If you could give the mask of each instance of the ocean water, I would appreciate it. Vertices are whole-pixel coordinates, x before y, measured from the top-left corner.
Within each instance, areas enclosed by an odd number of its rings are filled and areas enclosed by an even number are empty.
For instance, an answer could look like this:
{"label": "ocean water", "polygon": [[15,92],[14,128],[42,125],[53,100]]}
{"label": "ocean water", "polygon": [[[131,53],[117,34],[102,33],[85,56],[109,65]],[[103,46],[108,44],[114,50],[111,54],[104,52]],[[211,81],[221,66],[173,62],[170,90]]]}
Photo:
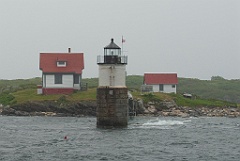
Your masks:
{"label": "ocean water", "polygon": [[92,117],[84,117],[80,118],[74,117],[20,117],[0,116],[0,160],[19,161],[51,160],[56,161],[65,160],[69,161],[80,160],[122,160],[139,161],[143,160],[156,161],[160,160],[167,161],[228,161],[240,161],[240,118],[210,118],[206,117],[194,118],[153,117],[139,117],[129,120],[129,127],[121,129],[100,129],[96,128],[96,118]]}

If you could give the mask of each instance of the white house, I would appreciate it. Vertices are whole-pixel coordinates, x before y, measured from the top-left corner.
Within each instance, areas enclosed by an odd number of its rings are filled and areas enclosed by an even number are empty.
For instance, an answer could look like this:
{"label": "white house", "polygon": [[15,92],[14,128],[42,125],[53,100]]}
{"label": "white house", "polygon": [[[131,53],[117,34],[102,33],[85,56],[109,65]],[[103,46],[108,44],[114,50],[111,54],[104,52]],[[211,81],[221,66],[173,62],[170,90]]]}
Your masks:
{"label": "white house", "polygon": [[84,68],[84,62],[83,53],[71,53],[70,48],[68,53],[40,53],[40,70],[42,70],[42,94],[69,94],[73,92],[75,90],[81,90],[81,85],[82,71]]}
{"label": "white house", "polygon": [[156,92],[171,93],[176,93],[176,90],[178,82],[177,74],[175,73],[144,73],[144,85],[146,85],[152,87],[152,92]]}

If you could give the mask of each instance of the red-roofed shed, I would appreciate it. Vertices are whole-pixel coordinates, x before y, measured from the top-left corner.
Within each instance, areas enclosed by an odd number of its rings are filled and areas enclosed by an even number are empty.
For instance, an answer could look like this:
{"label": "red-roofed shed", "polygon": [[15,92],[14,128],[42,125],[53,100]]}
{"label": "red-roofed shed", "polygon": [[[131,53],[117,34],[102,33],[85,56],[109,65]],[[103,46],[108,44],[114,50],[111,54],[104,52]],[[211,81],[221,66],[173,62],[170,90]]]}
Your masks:
{"label": "red-roofed shed", "polygon": [[84,68],[84,54],[82,53],[40,53],[40,62],[39,67],[41,71],[42,69],[42,93],[45,94],[67,94],[71,93],[75,90],[81,90],[81,85],[82,71]]}
{"label": "red-roofed shed", "polygon": [[151,85],[153,90],[153,92],[157,92],[172,93],[176,93],[176,87],[178,83],[177,73],[145,73],[144,76],[144,84],[147,85]]}

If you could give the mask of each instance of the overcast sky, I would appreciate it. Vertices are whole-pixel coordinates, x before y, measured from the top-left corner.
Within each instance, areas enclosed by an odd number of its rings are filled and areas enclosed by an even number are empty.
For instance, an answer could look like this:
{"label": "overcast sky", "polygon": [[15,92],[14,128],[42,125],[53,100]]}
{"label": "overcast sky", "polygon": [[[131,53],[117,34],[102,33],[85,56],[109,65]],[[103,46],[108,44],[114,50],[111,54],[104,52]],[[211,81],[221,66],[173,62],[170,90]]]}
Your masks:
{"label": "overcast sky", "polygon": [[85,61],[85,68],[83,72],[83,78],[98,77],[97,55],[102,55],[104,47],[110,43],[110,39],[114,38],[116,44],[122,47],[121,40],[122,34],[126,41],[123,45],[124,55],[128,55],[127,75],[142,75],[146,72],[175,72],[181,77],[205,79],[209,79],[213,76],[221,76],[227,79],[240,79],[240,0],[20,0],[0,0],[0,79],[24,79],[36,77],[41,77],[41,72],[39,69],[39,53],[44,52],[67,52],[68,47],[72,47],[72,52],[84,52]]}

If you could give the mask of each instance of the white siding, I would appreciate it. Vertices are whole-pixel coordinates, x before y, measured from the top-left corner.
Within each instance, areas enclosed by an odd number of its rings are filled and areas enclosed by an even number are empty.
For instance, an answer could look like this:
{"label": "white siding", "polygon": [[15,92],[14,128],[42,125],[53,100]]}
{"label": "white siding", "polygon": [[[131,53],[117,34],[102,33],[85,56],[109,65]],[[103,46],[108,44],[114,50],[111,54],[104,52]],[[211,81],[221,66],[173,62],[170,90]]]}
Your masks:
{"label": "white siding", "polygon": [[164,84],[163,87],[163,91],[159,91],[159,84],[157,85],[152,85],[153,87],[153,92],[157,92],[170,93],[176,93],[176,89],[177,85],[176,84],[174,89],[172,86],[173,85]]}
{"label": "white siding", "polygon": [[162,92],[167,93],[176,93],[176,84],[174,89],[172,86],[174,85],[164,85],[164,91]]}
{"label": "white siding", "polygon": [[63,84],[61,84],[65,87],[68,87],[73,88],[73,75],[63,75]]}
{"label": "white siding", "polygon": [[46,87],[46,80],[45,82],[46,78],[46,75],[42,75],[42,87]]}
{"label": "white siding", "polygon": [[99,65],[99,86],[127,86],[125,85],[126,77],[126,65],[109,65],[103,64],[105,65]]}
{"label": "white siding", "polygon": [[73,88],[76,89],[80,90],[80,84],[75,84],[74,83]]}
{"label": "white siding", "polygon": [[44,77],[43,82],[44,80],[43,85],[46,85],[43,87],[50,88],[73,88],[73,75],[64,75],[63,73],[62,78],[62,84],[55,84],[55,81],[54,74],[48,74],[46,75],[43,76],[43,79]]}
{"label": "white siding", "polygon": [[152,85],[153,87],[153,92],[159,92],[159,85]]}

